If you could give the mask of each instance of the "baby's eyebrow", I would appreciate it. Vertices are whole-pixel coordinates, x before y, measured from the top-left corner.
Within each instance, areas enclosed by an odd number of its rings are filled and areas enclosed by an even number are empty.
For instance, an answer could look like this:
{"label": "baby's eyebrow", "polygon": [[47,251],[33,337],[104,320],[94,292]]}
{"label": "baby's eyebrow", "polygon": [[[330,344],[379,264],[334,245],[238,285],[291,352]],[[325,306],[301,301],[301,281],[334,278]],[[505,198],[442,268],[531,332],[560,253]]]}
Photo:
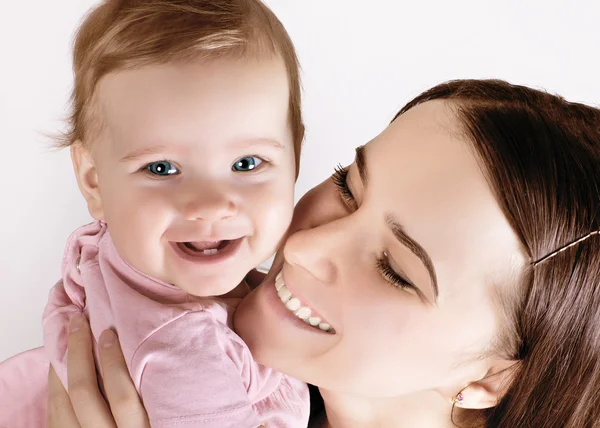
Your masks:
{"label": "baby's eyebrow", "polygon": [[125,156],[120,160],[123,162],[128,162],[146,156],[162,153],[165,151],[165,146],[156,145],[154,146],[144,147],[136,149]]}
{"label": "baby's eyebrow", "polygon": [[[121,159],[122,162],[128,162],[136,160],[142,157],[154,155],[167,152],[167,147],[160,145],[153,145],[155,146],[142,147],[134,150]],[[244,148],[260,146],[265,146],[279,150],[285,150],[285,146],[277,140],[272,138],[258,138],[254,139],[241,140],[235,144]]]}
{"label": "baby's eyebrow", "polygon": [[284,150],[286,146],[276,139],[272,138],[258,138],[254,139],[241,140],[239,143],[239,146],[247,147],[260,146],[267,146],[279,150]]}

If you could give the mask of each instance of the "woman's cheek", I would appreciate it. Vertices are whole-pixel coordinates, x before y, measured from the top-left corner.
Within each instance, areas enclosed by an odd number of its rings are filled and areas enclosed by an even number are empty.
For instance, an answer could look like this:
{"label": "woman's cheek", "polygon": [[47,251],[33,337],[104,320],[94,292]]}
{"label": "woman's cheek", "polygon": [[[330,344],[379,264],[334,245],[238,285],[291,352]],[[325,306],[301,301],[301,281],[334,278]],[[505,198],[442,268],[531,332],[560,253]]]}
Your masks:
{"label": "woman's cheek", "polygon": [[308,192],[300,199],[295,208],[291,226],[290,227],[290,234],[296,231],[310,229],[326,224],[348,215],[347,211],[334,184],[330,178],[323,182]]}

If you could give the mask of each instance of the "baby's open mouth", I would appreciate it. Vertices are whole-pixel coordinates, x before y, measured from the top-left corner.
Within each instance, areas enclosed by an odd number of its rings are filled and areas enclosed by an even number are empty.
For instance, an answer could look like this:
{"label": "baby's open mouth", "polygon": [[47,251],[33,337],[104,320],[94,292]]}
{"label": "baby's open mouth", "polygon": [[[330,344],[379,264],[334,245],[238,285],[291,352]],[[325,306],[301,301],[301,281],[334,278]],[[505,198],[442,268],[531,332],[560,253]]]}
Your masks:
{"label": "baby's open mouth", "polygon": [[222,240],[220,241],[205,241],[183,242],[178,242],[177,245],[181,250],[187,254],[195,257],[210,256],[216,255],[225,250],[234,242],[238,240]]}

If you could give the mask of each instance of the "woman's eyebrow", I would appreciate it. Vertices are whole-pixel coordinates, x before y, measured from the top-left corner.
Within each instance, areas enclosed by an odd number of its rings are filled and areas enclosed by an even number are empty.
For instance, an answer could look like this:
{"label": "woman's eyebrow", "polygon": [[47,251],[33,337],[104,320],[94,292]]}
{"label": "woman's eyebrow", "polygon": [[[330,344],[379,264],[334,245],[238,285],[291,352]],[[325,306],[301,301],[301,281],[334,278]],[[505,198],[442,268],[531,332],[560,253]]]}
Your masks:
{"label": "woman's eyebrow", "polygon": [[365,146],[360,146],[356,148],[355,161],[357,168],[359,172],[359,175],[364,186],[366,187],[368,180],[368,172],[367,168],[366,159]]}
{"label": "woman's eyebrow", "polygon": [[[428,272],[430,277],[430,283],[433,290],[434,300],[437,300],[438,294],[437,276],[431,259],[428,254],[421,245],[416,242],[413,238],[408,235],[400,223],[394,218],[392,214],[385,215],[385,221],[392,233],[401,244],[407,248],[420,259]],[[366,151],[365,146],[360,146],[356,148],[355,162],[362,182],[366,188],[368,180],[368,172],[366,158]]]}
{"label": "woman's eyebrow", "polygon": [[429,256],[422,246],[416,242],[413,238],[408,235],[400,223],[394,219],[393,214],[386,214],[385,219],[386,223],[398,241],[407,248],[420,259],[428,272],[430,277],[430,283],[433,290],[434,300],[437,300],[438,294],[437,278],[434,266]]}

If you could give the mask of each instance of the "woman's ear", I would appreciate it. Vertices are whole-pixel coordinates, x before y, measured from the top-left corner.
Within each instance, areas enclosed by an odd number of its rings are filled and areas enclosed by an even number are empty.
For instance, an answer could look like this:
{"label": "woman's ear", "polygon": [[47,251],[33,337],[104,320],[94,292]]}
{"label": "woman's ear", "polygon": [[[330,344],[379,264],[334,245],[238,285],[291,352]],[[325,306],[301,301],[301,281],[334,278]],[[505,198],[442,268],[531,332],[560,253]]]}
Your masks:
{"label": "woman's ear", "polygon": [[485,375],[479,380],[471,383],[461,391],[454,397],[453,401],[457,407],[468,409],[484,409],[496,406],[500,401],[508,389],[518,368],[519,361],[498,359],[494,362]]}
{"label": "woman's ear", "polygon": [[88,210],[93,218],[104,221],[104,215],[102,202],[98,185],[98,179],[97,170],[92,155],[82,142],[78,140],[70,146],[71,157],[79,188],[87,202]]}

